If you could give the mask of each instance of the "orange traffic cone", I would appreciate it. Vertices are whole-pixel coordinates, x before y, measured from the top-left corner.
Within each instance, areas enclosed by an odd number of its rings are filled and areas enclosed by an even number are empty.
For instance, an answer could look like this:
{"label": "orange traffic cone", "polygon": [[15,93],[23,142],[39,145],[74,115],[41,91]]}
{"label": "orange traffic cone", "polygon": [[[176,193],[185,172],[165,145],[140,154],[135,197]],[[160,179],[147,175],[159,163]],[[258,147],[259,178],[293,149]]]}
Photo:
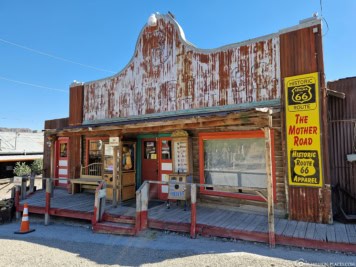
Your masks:
{"label": "orange traffic cone", "polygon": [[26,234],[35,231],[35,229],[31,229],[30,231],[29,224],[28,207],[27,203],[25,203],[24,207],[22,220],[21,227],[20,231],[15,232],[15,234]]}

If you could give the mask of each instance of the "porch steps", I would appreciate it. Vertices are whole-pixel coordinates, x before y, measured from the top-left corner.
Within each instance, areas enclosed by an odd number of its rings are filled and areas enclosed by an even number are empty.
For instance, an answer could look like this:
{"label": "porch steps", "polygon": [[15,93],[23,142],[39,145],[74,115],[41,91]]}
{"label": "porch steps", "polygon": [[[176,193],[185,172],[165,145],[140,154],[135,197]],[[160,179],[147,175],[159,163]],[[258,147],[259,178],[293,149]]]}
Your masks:
{"label": "porch steps", "polygon": [[105,213],[103,215],[102,221],[109,222],[121,223],[126,224],[135,224],[136,222],[136,218],[132,216],[121,216],[123,215],[118,216],[112,215]]}
{"label": "porch steps", "polygon": [[136,233],[135,225],[133,224],[124,223],[112,222],[103,221],[103,222],[98,223],[93,226],[93,231],[97,233],[117,234],[120,235],[135,235]]}

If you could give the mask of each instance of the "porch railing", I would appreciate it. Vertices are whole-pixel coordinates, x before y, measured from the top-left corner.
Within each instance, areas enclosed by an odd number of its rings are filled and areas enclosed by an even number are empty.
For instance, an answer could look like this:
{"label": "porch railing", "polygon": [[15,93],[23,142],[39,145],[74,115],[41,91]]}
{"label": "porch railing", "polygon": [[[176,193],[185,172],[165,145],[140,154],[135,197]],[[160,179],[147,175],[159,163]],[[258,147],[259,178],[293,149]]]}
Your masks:
{"label": "porch railing", "polygon": [[[214,192],[237,192],[240,190],[247,192],[252,192],[257,194],[263,198],[267,202],[269,206],[272,201],[273,204],[273,192],[268,192],[268,188],[260,188],[242,187],[223,185],[200,184],[194,183],[184,183],[178,182],[174,184],[185,185],[189,185],[191,192],[191,219],[190,236],[195,239],[196,233],[197,213],[196,209],[197,193],[198,188],[214,187]],[[136,230],[138,231],[146,229],[148,226],[148,208],[150,185],[151,184],[169,185],[169,182],[159,181],[145,181],[136,192]],[[273,206],[268,208],[268,221],[269,243],[270,247],[275,247],[274,217],[274,210]]]}
{"label": "porch railing", "polygon": [[[95,192],[94,208],[94,212],[93,216],[91,220],[94,225],[101,220],[103,216],[105,208],[106,196],[106,181],[102,179],[93,179],[79,178],[83,181],[93,182],[99,182]],[[54,186],[53,188],[54,181],[59,181],[59,178],[30,177],[23,179],[38,180],[46,180],[46,190],[45,213],[45,225],[49,225],[50,221],[50,215],[51,199],[54,195]],[[20,217],[20,212],[17,210],[21,200],[25,199],[27,195],[26,190],[26,183],[22,181],[21,186],[16,184],[15,188],[15,196],[16,218],[19,219]],[[78,179],[67,179],[70,182]],[[28,193],[31,194],[31,191]]]}

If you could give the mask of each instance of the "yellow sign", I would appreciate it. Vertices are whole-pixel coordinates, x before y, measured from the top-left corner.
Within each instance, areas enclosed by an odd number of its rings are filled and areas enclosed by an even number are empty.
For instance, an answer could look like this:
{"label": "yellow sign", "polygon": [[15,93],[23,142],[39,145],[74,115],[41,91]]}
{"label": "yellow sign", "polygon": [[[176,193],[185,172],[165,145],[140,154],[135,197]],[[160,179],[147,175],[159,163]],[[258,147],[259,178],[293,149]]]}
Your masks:
{"label": "yellow sign", "polygon": [[289,184],[295,186],[306,186],[321,187],[323,183],[322,175],[321,154],[321,148],[320,141],[321,137],[320,128],[319,85],[319,78],[318,73],[308,74],[285,78],[285,95],[286,117],[286,134],[288,162],[288,170]]}

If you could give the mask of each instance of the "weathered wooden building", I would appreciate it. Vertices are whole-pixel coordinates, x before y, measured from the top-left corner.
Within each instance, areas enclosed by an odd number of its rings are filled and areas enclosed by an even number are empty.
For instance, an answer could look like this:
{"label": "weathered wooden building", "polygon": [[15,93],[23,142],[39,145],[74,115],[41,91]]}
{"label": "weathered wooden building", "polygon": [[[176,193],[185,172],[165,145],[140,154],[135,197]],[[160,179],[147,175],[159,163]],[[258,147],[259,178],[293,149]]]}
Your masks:
{"label": "weathered wooden building", "polygon": [[[291,220],[326,223],[332,222],[326,115],[326,93],[324,73],[321,20],[316,18],[301,21],[299,25],[262,37],[213,49],[199,49],[186,40],[183,30],[171,15],[152,15],[142,30],[138,38],[132,59],[122,71],[115,75],[104,79],[83,83],[73,82],[70,88],[70,103],[69,118],[45,122],[45,136],[53,145],[45,145],[45,177],[59,177],[58,186],[71,186],[67,179],[88,176],[102,177],[112,184],[114,155],[109,142],[109,137],[118,137],[123,145],[119,152],[121,160],[119,171],[123,177],[119,182],[119,200],[134,198],[136,189],[146,180],[167,181],[173,169],[191,173],[194,183],[212,184],[199,191],[198,201],[227,205],[241,205],[266,207],[266,200],[258,194],[243,191],[223,192],[214,189],[214,185],[225,185],[254,188],[267,188],[267,181],[265,136],[262,128],[268,127],[271,131],[273,192],[275,209]],[[292,101],[296,101],[299,108],[306,105],[320,114],[320,121],[309,125],[308,119],[297,121],[307,125],[302,129],[289,124],[286,114],[290,110],[287,106],[285,79],[295,76],[313,74],[313,86],[300,83],[293,90]],[[191,140],[187,145],[192,152],[179,155],[190,159],[183,164],[174,161],[173,156],[180,149],[173,146],[172,133],[183,130]],[[296,135],[294,142],[303,153],[307,153],[307,146],[317,137],[321,143],[314,153],[292,161],[294,149],[288,150],[288,135]],[[151,198],[167,199],[168,185],[151,186]],[[308,174],[301,175],[307,168],[296,166],[296,161],[311,167],[316,178],[307,178]],[[299,177],[289,182],[296,169]],[[298,137],[299,131],[304,131],[304,139]],[[113,198],[109,187],[106,196]],[[96,164],[101,167],[90,169]]]}

